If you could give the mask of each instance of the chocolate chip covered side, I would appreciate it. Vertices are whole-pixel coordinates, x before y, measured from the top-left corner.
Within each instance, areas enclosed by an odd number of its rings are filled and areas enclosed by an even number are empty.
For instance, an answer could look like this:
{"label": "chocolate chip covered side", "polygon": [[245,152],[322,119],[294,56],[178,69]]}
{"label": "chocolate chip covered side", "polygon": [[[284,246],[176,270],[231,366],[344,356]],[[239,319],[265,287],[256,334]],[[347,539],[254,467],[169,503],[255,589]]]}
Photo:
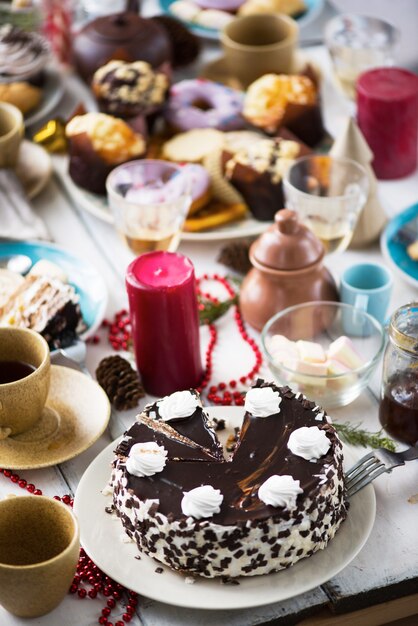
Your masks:
{"label": "chocolate chip covered side", "polygon": [[[235,451],[230,459],[219,458],[216,449],[207,445],[208,437],[216,442],[216,437],[202,409],[196,409],[190,417],[171,421],[168,430],[159,418],[158,406],[149,407],[145,419],[139,416],[138,421],[126,434],[116,451],[111,481],[113,486],[113,506],[127,533],[137,544],[140,550],[176,570],[206,577],[232,577],[264,574],[285,568],[325,547],[346,517],[348,505],[344,489],[341,444],[325,413],[301,395],[297,396],[288,388],[258,381],[253,389],[270,389],[279,399],[280,405],[276,412],[261,417],[246,411]],[[151,440],[150,431],[157,434],[153,440],[168,453],[164,469],[151,476],[140,476],[130,473],[127,468],[130,451],[135,444]],[[222,503],[211,516],[199,518],[184,514],[184,495],[201,486],[209,486],[222,495]],[[272,506],[262,500],[259,490],[271,476],[283,476],[296,481],[298,486],[293,505]],[[327,451],[315,460],[306,460],[288,448],[290,435],[303,427],[312,429],[326,441]],[[186,442],[197,442],[192,449]]]}

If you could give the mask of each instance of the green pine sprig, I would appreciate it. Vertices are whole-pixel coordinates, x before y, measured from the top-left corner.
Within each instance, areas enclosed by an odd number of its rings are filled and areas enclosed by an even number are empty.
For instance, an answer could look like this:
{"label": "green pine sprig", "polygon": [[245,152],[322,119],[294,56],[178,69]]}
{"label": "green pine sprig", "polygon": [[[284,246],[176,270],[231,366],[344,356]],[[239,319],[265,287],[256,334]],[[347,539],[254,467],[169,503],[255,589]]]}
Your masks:
{"label": "green pine sprig", "polygon": [[199,319],[201,325],[210,324],[212,323],[224,315],[233,305],[237,304],[238,298],[237,295],[231,298],[221,301],[216,304],[209,300],[199,299]]}
{"label": "green pine sprig", "polygon": [[395,451],[396,447],[395,442],[391,439],[382,435],[382,430],[375,432],[370,432],[360,428],[361,424],[354,425],[346,422],[344,423],[339,423],[333,422],[333,425],[341,439],[347,443],[356,446],[361,446],[365,447],[368,446],[372,448],[385,448],[391,451]]}

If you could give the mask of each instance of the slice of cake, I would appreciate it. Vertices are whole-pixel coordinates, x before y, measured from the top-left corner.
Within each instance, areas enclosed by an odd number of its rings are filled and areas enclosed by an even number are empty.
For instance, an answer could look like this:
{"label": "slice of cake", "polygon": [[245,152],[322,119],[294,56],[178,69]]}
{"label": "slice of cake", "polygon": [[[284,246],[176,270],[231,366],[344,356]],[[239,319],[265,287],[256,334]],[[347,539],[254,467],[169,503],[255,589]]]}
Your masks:
{"label": "slice of cake", "polygon": [[40,275],[27,275],[24,281],[12,294],[0,310],[0,325],[28,328],[38,332],[44,337],[52,349],[70,345],[74,340],[77,334],[84,329],[78,297],[73,287],[56,277]]}
{"label": "slice of cake", "polygon": [[[140,550],[172,568],[185,573],[207,577],[232,577],[264,574],[285,568],[325,547],[346,517],[348,505],[343,479],[342,446],[334,429],[321,409],[300,394],[296,395],[288,388],[259,381],[246,394],[244,418],[234,454],[229,458],[191,459],[171,447],[174,439],[190,445],[194,432],[201,436],[201,429],[187,423],[196,420],[195,412],[179,421],[164,422],[159,402],[147,408],[148,415],[139,417],[139,423],[148,425],[149,437],[142,429],[138,439],[134,425],[128,432],[116,451],[111,480],[113,488],[113,506],[127,533],[137,544]],[[212,426],[206,422],[205,426],[216,439]]]}

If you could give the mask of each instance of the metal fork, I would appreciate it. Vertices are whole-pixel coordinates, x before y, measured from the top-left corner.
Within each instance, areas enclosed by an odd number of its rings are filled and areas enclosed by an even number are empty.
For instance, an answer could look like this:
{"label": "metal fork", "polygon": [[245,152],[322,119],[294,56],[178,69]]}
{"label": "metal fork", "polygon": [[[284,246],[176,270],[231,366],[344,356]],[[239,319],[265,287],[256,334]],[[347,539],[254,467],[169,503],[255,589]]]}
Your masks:
{"label": "metal fork", "polygon": [[403,465],[408,461],[418,459],[418,447],[412,447],[400,452],[392,452],[384,448],[374,450],[360,459],[345,475],[345,481],[347,490],[347,494],[349,498],[362,489],[380,475],[386,472],[390,473],[393,468]]}

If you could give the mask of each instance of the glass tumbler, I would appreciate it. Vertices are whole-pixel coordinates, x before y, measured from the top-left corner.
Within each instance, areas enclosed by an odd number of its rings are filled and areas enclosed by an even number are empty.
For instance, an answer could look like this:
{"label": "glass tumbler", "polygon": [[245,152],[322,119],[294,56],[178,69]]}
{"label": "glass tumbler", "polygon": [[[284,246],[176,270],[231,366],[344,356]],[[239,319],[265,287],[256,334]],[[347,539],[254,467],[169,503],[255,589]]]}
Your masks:
{"label": "glass tumbler", "polygon": [[114,169],[107,178],[106,185],[110,208],[114,216],[116,228],[133,253],[137,255],[155,250],[176,251],[179,242],[182,228],[191,203],[190,186],[190,179],[180,166],[159,160],[138,160],[125,163]]}
{"label": "glass tumbler", "polygon": [[356,162],[349,159],[337,158],[324,155],[309,155],[296,160],[286,173],[283,180],[287,208],[293,209],[298,213],[305,224],[322,242],[327,254],[344,251],[349,245],[361,211],[367,199],[369,188],[369,181],[365,168]]}
{"label": "glass tumbler", "polygon": [[389,327],[389,340],[386,348],[383,365],[381,400],[379,410],[379,419],[384,429],[397,440],[410,445],[418,445],[418,301],[401,307],[393,313]]}
{"label": "glass tumbler", "polygon": [[361,15],[343,14],[335,17],[326,24],[324,35],[327,48],[332,60],[335,76],[340,87],[348,98],[355,99],[355,85],[358,76],[365,71],[374,68],[393,64],[395,48],[399,38],[399,31],[392,25],[378,18]]}

